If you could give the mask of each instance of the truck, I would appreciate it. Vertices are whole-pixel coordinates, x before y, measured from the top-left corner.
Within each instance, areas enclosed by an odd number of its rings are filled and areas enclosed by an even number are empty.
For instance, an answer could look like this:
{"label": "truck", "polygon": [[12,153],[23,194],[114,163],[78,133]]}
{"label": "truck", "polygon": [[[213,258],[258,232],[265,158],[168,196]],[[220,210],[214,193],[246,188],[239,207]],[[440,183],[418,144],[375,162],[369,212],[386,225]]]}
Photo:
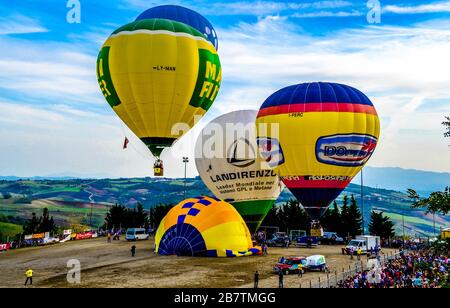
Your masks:
{"label": "truck", "polygon": [[350,254],[353,249],[353,254],[356,254],[357,249],[360,248],[362,253],[363,254],[367,254],[371,249],[375,250],[375,248],[381,249],[381,243],[380,238],[379,236],[365,235],[358,235],[360,236],[356,236],[356,238],[351,240],[348,244],[345,249],[347,254]]}

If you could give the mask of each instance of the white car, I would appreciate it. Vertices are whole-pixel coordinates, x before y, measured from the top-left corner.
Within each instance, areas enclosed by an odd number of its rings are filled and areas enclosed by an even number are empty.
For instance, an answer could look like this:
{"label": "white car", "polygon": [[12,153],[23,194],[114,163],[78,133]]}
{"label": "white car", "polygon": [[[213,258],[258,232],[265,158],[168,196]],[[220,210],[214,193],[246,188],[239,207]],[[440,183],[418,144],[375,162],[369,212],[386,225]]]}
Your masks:
{"label": "white car", "polygon": [[43,245],[45,245],[59,243],[60,240],[58,238],[54,237],[45,237],[47,238],[43,238]]}
{"label": "white car", "polygon": [[128,241],[146,240],[149,238],[149,234],[147,234],[144,228],[129,228],[126,233],[125,239]]}

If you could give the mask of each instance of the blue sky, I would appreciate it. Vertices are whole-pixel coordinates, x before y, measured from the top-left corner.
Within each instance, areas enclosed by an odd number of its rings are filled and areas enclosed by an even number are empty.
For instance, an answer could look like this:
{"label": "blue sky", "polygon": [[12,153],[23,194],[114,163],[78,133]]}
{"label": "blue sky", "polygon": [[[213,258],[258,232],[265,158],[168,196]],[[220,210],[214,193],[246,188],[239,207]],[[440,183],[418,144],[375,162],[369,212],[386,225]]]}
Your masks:
{"label": "blue sky", "polygon": [[[278,89],[293,84],[311,81],[333,81],[351,85],[365,92],[374,103],[381,118],[382,129],[380,143],[368,165],[398,167],[450,172],[450,152],[441,124],[443,116],[450,113],[450,1],[381,1],[381,24],[370,24],[367,20],[367,1],[181,1],[107,0],[97,1],[81,0],[81,24],[68,24],[66,0],[12,1],[0,0],[0,114],[0,154],[0,174],[24,176],[64,174],[123,176],[146,176],[151,174],[152,161],[145,148],[122,124],[104,100],[97,85],[95,74],[96,56],[103,42],[114,29],[131,21],[145,9],[161,4],[180,4],[200,12],[213,23],[219,38],[219,52],[223,68],[223,82],[221,90],[213,107],[195,129],[180,140],[175,150],[164,155],[167,176],[182,176],[183,170],[180,155],[194,156],[192,146],[202,125],[220,114],[237,109],[258,109],[265,98]],[[120,148],[125,134],[131,139],[131,147],[125,151]],[[191,177],[197,174],[192,159],[188,171]]]}

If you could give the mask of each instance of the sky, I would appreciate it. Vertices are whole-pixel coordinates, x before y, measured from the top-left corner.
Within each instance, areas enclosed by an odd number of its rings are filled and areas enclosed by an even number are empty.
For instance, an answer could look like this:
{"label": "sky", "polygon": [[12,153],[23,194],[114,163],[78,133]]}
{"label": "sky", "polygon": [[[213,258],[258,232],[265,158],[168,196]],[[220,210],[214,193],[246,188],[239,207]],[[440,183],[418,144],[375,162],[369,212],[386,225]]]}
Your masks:
{"label": "sky", "polygon": [[[242,109],[258,109],[269,95],[283,87],[304,82],[323,81],[344,83],[362,90],[375,105],[381,120],[380,142],[368,165],[376,167],[396,167],[445,172],[450,172],[450,142],[443,137],[444,127],[440,124],[450,112],[450,1],[381,1],[380,21],[369,17],[375,1],[313,1],[222,1],[208,0],[184,1],[104,0],[96,1],[80,0],[80,23],[69,23],[67,19],[73,0],[12,1],[0,0],[0,175],[33,176],[55,176],[60,175],[124,177],[152,176],[153,160],[145,147],[122,123],[106,102],[97,84],[95,70],[97,54],[106,38],[117,28],[132,21],[144,10],[160,4],[179,4],[200,12],[214,25],[219,39],[219,54],[223,71],[222,87],[213,106],[201,121],[170,150],[163,155],[166,177],[184,177],[182,156],[190,157],[187,176],[197,175],[193,157],[193,145],[201,128],[212,119],[226,112]],[[122,150],[124,135],[131,139],[128,149]]]}

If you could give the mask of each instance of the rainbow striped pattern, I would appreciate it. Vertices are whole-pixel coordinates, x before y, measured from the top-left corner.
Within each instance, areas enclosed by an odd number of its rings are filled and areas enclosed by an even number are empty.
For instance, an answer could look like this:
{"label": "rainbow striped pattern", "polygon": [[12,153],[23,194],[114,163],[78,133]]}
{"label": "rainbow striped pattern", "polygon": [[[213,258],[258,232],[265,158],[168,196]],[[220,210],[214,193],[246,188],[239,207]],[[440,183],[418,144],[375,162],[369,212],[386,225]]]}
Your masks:
{"label": "rainbow striped pattern", "polygon": [[[290,86],[282,89],[271,95],[262,105],[257,116],[258,142],[262,156],[266,158],[268,163],[279,171],[284,183],[301,203],[311,218],[316,220],[321,217],[330,204],[350,182],[354,176],[358,173],[374,152],[380,133],[379,119],[374,106],[367,96],[357,89],[343,84],[320,82],[315,82]],[[278,130],[274,130],[269,126],[273,123],[279,124]],[[268,124],[266,130],[260,129],[262,124]]]}

